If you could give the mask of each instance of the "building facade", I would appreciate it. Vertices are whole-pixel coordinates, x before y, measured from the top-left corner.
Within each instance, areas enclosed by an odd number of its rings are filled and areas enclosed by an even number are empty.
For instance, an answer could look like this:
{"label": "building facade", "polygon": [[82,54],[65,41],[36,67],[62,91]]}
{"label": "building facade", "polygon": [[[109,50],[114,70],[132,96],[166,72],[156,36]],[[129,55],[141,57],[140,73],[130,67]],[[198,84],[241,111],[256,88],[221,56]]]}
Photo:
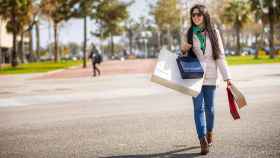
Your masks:
{"label": "building facade", "polygon": [[[11,59],[11,53],[13,45],[13,38],[12,34],[7,32],[6,25],[8,23],[4,20],[0,18],[0,63],[3,64],[7,63],[6,64],[10,63]],[[25,56],[28,52],[28,46],[29,38],[25,36],[24,35],[23,44],[23,53]],[[20,37],[18,35],[17,40],[17,46],[19,46]]]}

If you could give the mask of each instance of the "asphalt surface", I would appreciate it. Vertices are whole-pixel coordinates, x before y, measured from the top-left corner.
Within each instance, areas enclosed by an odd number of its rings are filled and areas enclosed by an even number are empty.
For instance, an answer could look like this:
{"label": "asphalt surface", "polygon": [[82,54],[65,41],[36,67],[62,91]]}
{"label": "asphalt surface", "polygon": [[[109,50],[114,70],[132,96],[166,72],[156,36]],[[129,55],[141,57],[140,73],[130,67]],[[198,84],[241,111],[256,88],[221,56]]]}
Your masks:
{"label": "asphalt surface", "polygon": [[[35,79],[41,75],[0,76],[0,158],[67,158],[71,157],[94,158],[171,158],[199,157],[200,150],[193,119],[193,106],[190,97],[160,86],[149,81],[150,74],[128,74],[94,78],[90,77],[85,77],[62,79]],[[215,111],[216,115],[214,137],[214,145],[208,155],[203,157],[220,157],[232,158],[265,157],[280,158],[280,64],[236,66],[230,67],[235,84],[246,95],[248,106],[241,110],[241,119],[234,121],[230,115],[226,95],[224,83],[216,90]]]}

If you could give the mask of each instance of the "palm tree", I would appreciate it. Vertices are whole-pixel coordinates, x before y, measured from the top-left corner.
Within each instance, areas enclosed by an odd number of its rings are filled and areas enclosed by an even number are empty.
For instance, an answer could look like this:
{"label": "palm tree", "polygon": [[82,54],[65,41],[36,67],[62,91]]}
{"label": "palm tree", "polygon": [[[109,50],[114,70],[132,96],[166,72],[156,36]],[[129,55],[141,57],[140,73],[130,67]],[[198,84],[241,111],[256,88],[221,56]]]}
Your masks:
{"label": "palm tree", "polygon": [[0,4],[0,16],[5,20],[7,20],[7,30],[8,32],[12,32],[13,36],[13,46],[12,50],[11,63],[12,67],[16,67],[18,65],[17,58],[17,50],[16,52],[17,44],[17,35],[22,31],[24,27],[29,21],[30,16],[29,15],[32,4],[32,0],[2,0]]}
{"label": "palm tree", "polygon": [[182,15],[182,11],[179,5],[179,0],[158,0],[155,6],[153,7],[152,8],[151,15],[154,16],[154,17],[156,24],[158,27],[162,36],[167,43],[170,50],[173,40],[172,33],[177,32],[179,32],[181,29],[181,24],[182,20],[181,15]]}
{"label": "palm tree", "polygon": [[278,19],[279,21],[280,17],[280,0],[251,0],[251,7],[254,12],[255,12],[256,20],[262,20],[263,24],[269,24],[269,40],[270,54],[270,58],[274,58],[275,57],[274,50],[274,26]]}
{"label": "palm tree", "polygon": [[84,34],[83,51],[83,68],[86,68],[87,66],[86,62],[87,56],[87,18],[88,16],[92,16],[94,13],[95,6],[100,2],[96,0],[81,0],[79,4],[79,7],[77,13],[77,17],[79,18],[83,18],[84,24]]}
{"label": "palm tree", "polygon": [[130,19],[126,21],[125,28],[127,32],[127,34],[129,41],[129,51],[131,54],[132,50],[133,36],[134,35],[133,31],[133,27],[135,27],[135,25],[133,19]]}
{"label": "palm tree", "polygon": [[61,22],[66,21],[75,16],[75,13],[74,8],[77,3],[78,5],[79,0],[42,0],[41,3],[41,7],[42,13],[48,17],[52,22],[53,24],[55,44],[54,57],[55,62],[57,62],[61,59],[59,59],[58,48],[58,27]]}
{"label": "palm tree", "polygon": [[[33,2],[34,1],[30,0],[30,4],[31,5],[25,6],[29,8],[26,8],[25,15],[19,17],[21,23],[20,32],[20,41],[19,45],[20,43],[19,49],[20,47],[19,51],[21,62],[22,63],[26,62],[25,61],[24,58],[25,60],[24,49],[24,38],[27,32],[30,32],[31,28],[32,30],[33,22]],[[31,40],[30,38],[29,40]],[[31,37],[32,39],[32,36]]]}
{"label": "palm tree", "polygon": [[92,33],[95,35],[104,38],[110,37],[111,39],[111,54],[113,57],[114,53],[114,36],[116,35],[120,35],[122,31],[123,33],[124,27],[121,26],[121,23],[128,18],[128,16],[127,7],[132,4],[131,2],[127,3],[124,3],[118,0],[107,0],[105,1],[101,1],[99,5],[97,6],[96,10],[96,14],[94,14],[91,18],[96,20],[100,27],[102,33]]}
{"label": "palm tree", "polygon": [[[29,40],[29,45],[30,55],[31,53],[32,57],[35,57],[35,61],[40,61],[40,53],[39,55],[40,47],[40,33],[39,24],[40,24],[39,20],[41,12],[40,5],[40,3],[39,2],[35,0],[33,4],[32,13],[32,23],[29,27],[29,36],[30,42]],[[33,38],[32,34],[34,27],[35,25],[35,33],[36,39],[35,37],[36,50],[36,54],[33,54]]]}
{"label": "palm tree", "polygon": [[246,23],[250,20],[250,5],[248,5],[248,2],[243,0],[233,0],[228,3],[228,4],[224,9],[224,11],[222,15],[221,16],[222,21],[226,24],[231,25],[235,28],[237,37],[236,38],[236,43],[237,47],[236,54],[239,55],[240,55],[240,34],[241,30]]}

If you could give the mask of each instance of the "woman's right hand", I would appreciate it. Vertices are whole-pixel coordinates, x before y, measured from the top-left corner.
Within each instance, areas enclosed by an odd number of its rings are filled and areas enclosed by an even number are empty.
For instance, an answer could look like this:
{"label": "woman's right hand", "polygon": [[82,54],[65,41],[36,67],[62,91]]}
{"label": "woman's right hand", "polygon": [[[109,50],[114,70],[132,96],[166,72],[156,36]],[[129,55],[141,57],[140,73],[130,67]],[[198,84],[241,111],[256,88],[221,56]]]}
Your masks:
{"label": "woman's right hand", "polygon": [[231,79],[227,79],[229,80],[226,80],[227,84],[227,88],[228,87],[232,85],[232,83]]}
{"label": "woman's right hand", "polygon": [[192,46],[192,45],[188,43],[185,43],[181,45],[181,53],[184,55],[186,55],[188,51]]}

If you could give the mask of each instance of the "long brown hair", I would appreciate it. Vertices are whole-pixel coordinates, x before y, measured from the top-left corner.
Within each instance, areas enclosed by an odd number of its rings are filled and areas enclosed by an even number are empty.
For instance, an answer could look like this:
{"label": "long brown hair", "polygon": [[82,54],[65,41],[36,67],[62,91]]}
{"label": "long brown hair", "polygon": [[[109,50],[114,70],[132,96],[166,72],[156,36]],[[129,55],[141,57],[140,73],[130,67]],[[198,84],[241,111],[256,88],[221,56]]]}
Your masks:
{"label": "long brown hair", "polygon": [[[198,9],[201,14],[202,12],[203,18],[204,16],[203,21],[205,25],[205,28],[209,36],[209,38],[211,42],[212,49],[213,55],[213,59],[215,60],[219,58],[220,50],[218,41],[217,34],[213,25],[211,22],[211,19],[209,14],[205,6],[200,4],[197,4],[193,6],[190,11],[190,15],[192,15],[194,9]],[[196,26],[193,21],[191,16],[191,27]]]}

